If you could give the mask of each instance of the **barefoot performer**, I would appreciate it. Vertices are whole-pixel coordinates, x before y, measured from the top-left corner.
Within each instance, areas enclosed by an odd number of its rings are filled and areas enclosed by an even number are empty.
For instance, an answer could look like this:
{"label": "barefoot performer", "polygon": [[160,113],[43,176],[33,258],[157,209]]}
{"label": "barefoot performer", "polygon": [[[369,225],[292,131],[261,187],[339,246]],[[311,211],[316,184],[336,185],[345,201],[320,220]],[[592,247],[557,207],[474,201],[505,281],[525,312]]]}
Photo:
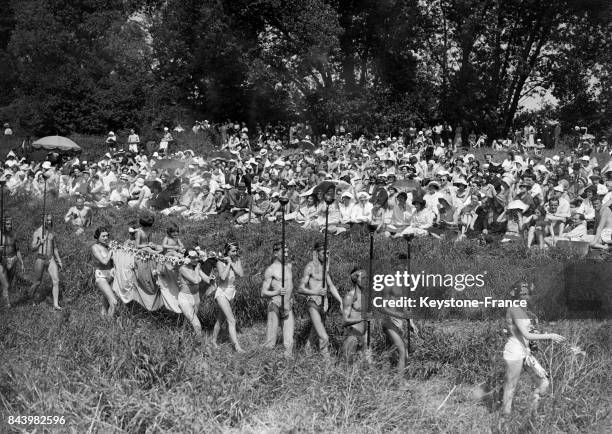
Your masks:
{"label": "barefoot performer", "polygon": [[178,257],[183,257],[185,252],[184,246],[182,242],[179,238],[179,226],[175,223],[170,223],[167,228],[167,235],[162,241],[163,254]]}
{"label": "barefoot performer", "polygon": [[[294,317],[292,308],[293,302],[292,297],[293,287],[292,264],[282,260],[283,250],[285,255],[285,261],[288,254],[286,249],[283,249],[282,244],[277,243],[273,245],[273,263],[267,267],[264,273],[264,280],[261,290],[261,296],[271,298],[268,304],[267,317],[267,335],[264,347],[269,348],[274,348],[276,344],[279,323],[282,321],[283,341],[286,356],[291,358],[293,347]],[[281,313],[281,302],[283,306]]]}
{"label": "barefoot performer", "polygon": [[[350,273],[350,277],[352,284],[352,289],[345,295],[343,305],[343,324],[345,328],[345,339],[343,345],[343,355],[349,362],[358,351],[367,351],[367,313],[363,304],[362,293],[367,282],[367,274],[365,270],[355,266]],[[370,357],[367,353],[365,357]]]}
{"label": "barefoot performer", "polygon": [[101,315],[112,317],[114,313],[117,304],[117,300],[112,290],[111,286],[113,278],[113,270],[112,251],[108,249],[108,243],[110,238],[108,229],[104,227],[100,227],[95,230],[94,237],[96,241],[91,247],[91,252],[93,257],[94,269],[95,286],[103,293],[105,297],[102,304]]}
{"label": "barefoot performer", "polygon": [[62,263],[56,243],[56,234],[52,231],[53,227],[53,217],[49,214],[45,214],[43,225],[34,232],[31,245],[32,250],[37,250],[37,258],[34,265],[34,283],[31,287],[29,293],[29,297],[33,297],[42,283],[43,273],[47,271],[52,281],[53,287],[52,291],[54,308],[58,310],[62,309],[59,304],[59,271],[62,267]]}
{"label": "barefoot performer", "polygon": [[[520,307],[509,307],[506,313],[506,324],[511,336],[504,347],[503,356],[506,366],[506,373],[504,383],[502,415],[510,415],[514,393],[524,366],[530,370],[535,380],[536,387],[533,393],[532,409],[536,409],[540,399],[540,395],[546,393],[549,385],[548,374],[532,354],[530,347],[533,346],[532,340],[551,340],[555,342],[561,342],[565,340],[563,336],[556,334],[539,334],[534,331],[534,323],[537,323],[537,318],[530,312]],[[533,283],[531,287],[527,282],[522,282],[510,293],[513,298],[529,302],[533,289]]]}
{"label": "barefoot performer", "polygon": [[152,242],[151,243],[152,228],[155,219],[153,215],[149,214],[144,216],[139,219],[140,228],[136,229],[135,236],[135,247],[144,251],[154,254],[159,253],[164,249],[160,246]]}
{"label": "barefoot performer", "polygon": [[[385,316],[381,324],[384,331],[390,344],[398,350],[398,361],[397,366],[398,374],[403,377],[407,358],[407,351],[403,336],[403,319],[408,320],[408,328],[418,337],[418,330],[416,325],[408,315],[399,308],[391,308],[385,305],[378,310]],[[396,286],[391,287],[385,287],[383,291],[383,296],[385,300],[397,299],[399,301],[402,296],[402,287]]]}
{"label": "barefoot performer", "polygon": [[178,280],[180,291],[178,297],[178,303],[182,312],[192,325],[198,338],[202,338],[202,328],[197,314],[200,306],[199,287],[200,282],[210,283],[211,279],[202,271],[200,259],[198,252],[194,250],[189,250],[184,253],[185,258],[184,263],[180,266]]}
{"label": "barefoot performer", "polygon": [[213,330],[212,341],[213,346],[217,347],[217,341],[221,326],[226,322],[228,326],[230,338],[236,351],[240,353],[244,352],[239,343],[237,337],[235,317],[232,310],[231,303],[234,299],[236,294],[236,290],[234,284],[236,275],[241,278],[244,274],[240,259],[238,255],[238,243],[230,242],[224,246],[224,257],[217,260],[218,284],[215,294],[215,298],[219,308],[217,314],[216,322]]}
{"label": "barefoot performer", "polygon": [[16,264],[19,263],[19,268],[23,274],[25,270],[22,256],[17,244],[16,236],[13,231],[13,220],[10,216],[4,219],[4,229],[2,233],[2,240],[0,248],[3,250],[4,265],[7,275],[8,286],[9,292],[12,287],[17,273],[17,269]]}
{"label": "barefoot performer", "polygon": [[[311,322],[311,327],[308,342],[309,346],[318,335],[319,345],[319,350],[325,355],[329,355],[328,345],[329,343],[329,338],[324,325],[326,314],[328,310],[328,304],[327,289],[323,287],[322,283],[323,277],[324,243],[319,241],[314,246],[313,256],[312,261],[307,264],[305,268],[304,273],[299,285],[299,293],[307,296],[307,306]],[[337,301],[342,305],[342,300],[329,274],[329,262],[327,262],[326,282],[326,286]]]}

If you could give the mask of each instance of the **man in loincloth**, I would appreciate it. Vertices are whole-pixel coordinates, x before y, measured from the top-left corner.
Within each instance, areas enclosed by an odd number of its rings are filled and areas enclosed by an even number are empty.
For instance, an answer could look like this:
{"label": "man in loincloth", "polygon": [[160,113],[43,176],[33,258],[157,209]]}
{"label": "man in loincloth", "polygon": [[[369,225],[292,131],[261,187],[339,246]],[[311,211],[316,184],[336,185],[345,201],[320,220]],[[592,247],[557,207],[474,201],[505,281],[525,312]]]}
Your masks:
{"label": "man in loincloth", "polygon": [[[267,335],[264,347],[269,348],[274,348],[276,344],[279,324],[282,320],[283,338],[283,344],[285,348],[285,356],[291,357],[293,349],[294,317],[292,306],[293,302],[292,296],[293,290],[292,264],[287,261],[288,252],[285,247],[285,257],[284,286],[282,278],[282,246],[280,242],[273,245],[273,263],[267,267],[264,273],[264,280],[261,290],[261,297],[269,297],[267,319]],[[284,305],[281,313],[281,296],[284,296]]]}
{"label": "man in loincloth", "polygon": [[16,236],[13,232],[13,222],[11,217],[5,218],[1,241],[0,242],[0,252],[2,255],[2,267],[4,271],[7,287],[6,294],[8,307],[10,307],[10,303],[8,303],[8,295],[12,288],[17,272],[16,264],[19,263],[22,274],[25,270],[22,256],[17,245]]}
{"label": "man in loincloth", "polygon": [[37,256],[34,265],[34,282],[29,291],[28,298],[33,298],[36,294],[42,282],[44,272],[47,271],[52,281],[53,287],[52,291],[53,299],[53,305],[55,309],[60,310],[63,308],[59,305],[59,271],[63,266],[56,243],[56,234],[52,231],[53,227],[53,219],[51,215],[47,214],[44,219],[44,231],[42,225],[34,232],[31,245],[32,250],[36,250]]}
{"label": "man in loincloth", "polygon": [[331,278],[329,271],[329,256],[326,267],[326,289],[322,288],[323,276],[324,244],[320,241],[315,244],[313,254],[313,259],[306,265],[303,276],[299,285],[299,293],[307,296],[307,306],[311,322],[311,326],[307,346],[307,350],[318,336],[319,345],[319,349],[324,356],[329,356],[329,338],[324,325],[325,318],[329,307],[327,292],[329,290],[333,296],[339,303],[342,307],[342,300]]}
{"label": "man in loincloth", "polygon": [[352,289],[344,296],[343,311],[343,324],[345,328],[345,337],[343,345],[343,354],[346,359],[350,361],[359,350],[366,352],[366,359],[369,360],[370,356],[367,352],[367,323],[368,317],[367,306],[364,306],[363,293],[364,287],[367,283],[367,275],[366,270],[356,267],[351,270],[350,277],[352,284]]}

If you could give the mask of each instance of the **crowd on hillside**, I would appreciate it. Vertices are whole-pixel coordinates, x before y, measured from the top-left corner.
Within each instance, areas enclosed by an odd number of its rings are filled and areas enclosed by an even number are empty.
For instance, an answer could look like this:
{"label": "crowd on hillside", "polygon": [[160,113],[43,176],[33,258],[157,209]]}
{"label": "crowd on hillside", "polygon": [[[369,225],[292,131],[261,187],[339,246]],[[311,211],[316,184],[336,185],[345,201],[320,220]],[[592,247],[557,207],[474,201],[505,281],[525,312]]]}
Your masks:
{"label": "crowd on hillside", "polygon": [[[594,158],[595,143],[586,144],[575,150],[544,158],[539,151],[538,138],[527,136],[528,147],[511,140],[504,158],[497,152],[485,154],[482,159],[461,147],[457,134],[448,124],[423,130],[408,129],[404,137],[354,137],[342,127],[333,137],[322,136],[316,146],[311,140],[308,126],[293,124],[289,129],[292,138],[287,143],[280,138],[287,130],[269,126],[250,135],[247,126],[229,123],[222,129],[222,152],[208,158],[186,151],[172,152],[172,133],[166,128],[158,150],[147,154],[140,146],[138,135],[132,130],[122,150],[114,133],[108,135],[109,152],[100,161],[85,161],[75,156],[67,159],[51,153],[44,162],[31,162],[11,152],[5,159],[3,176],[10,194],[24,194],[42,199],[44,188],[60,197],[81,198],[79,207],[133,207],[192,219],[223,218],[235,225],[257,224],[280,220],[282,213],[280,198],[288,198],[284,218],[310,230],[322,230],[327,220],[330,232],[338,234],[370,224],[375,226],[377,233],[390,237],[401,237],[405,235],[480,239],[486,242],[524,240],[527,244],[546,248],[560,239],[589,242],[593,246],[606,249],[612,226],[605,213],[612,197],[612,163]],[[334,201],[329,207],[324,198],[332,184]],[[87,219],[74,217],[73,223],[81,228]],[[213,128],[206,122],[201,122],[198,128]]]}

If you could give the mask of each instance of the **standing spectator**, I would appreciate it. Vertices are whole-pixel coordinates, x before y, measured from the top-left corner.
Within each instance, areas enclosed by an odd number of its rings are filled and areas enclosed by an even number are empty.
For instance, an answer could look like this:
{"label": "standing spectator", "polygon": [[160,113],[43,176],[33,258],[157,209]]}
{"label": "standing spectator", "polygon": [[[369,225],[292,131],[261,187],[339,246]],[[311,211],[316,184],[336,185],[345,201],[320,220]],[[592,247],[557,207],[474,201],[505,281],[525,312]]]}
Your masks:
{"label": "standing spectator", "polygon": [[164,134],[160,142],[159,149],[160,152],[162,152],[166,155],[168,154],[169,144],[174,141],[173,137],[168,128],[169,127],[164,127]]}
{"label": "standing spectator", "polygon": [[115,152],[116,150],[117,142],[117,138],[114,132],[110,131],[108,134],[108,136],[105,141],[109,148],[110,153],[111,152]]}
{"label": "standing spectator", "polygon": [[138,147],[140,143],[140,140],[139,135],[136,134],[134,129],[130,129],[130,133],[128,137],[128,149],[129,151],[134,153],[138,153]]}

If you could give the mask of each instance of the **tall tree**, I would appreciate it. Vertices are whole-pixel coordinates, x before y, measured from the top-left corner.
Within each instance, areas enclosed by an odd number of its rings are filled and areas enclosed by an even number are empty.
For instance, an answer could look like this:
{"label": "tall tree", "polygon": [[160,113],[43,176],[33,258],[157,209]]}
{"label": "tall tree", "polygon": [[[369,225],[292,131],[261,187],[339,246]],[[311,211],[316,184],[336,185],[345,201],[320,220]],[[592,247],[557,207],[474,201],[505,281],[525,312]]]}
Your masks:
{"label": "tall tree", "polygon": [[597,0],[508,0],[441,0],[429,3],[428,15],[440,17],[431,34],[429,46],[438,63],[442,78],[441,108],[447,117],[456,121],[466,121],[492,134],[505,135],[511,127],[521,99],[548,84],[555,67],[554,58],[558,55],[560,46],[572,43],[571,37],[558,38],[560,31],[571,28],[574,33],[580,28],[584,16],[593,16],[599,13],[598,6],[602,3]]}
{"label": "tall tree", "polygon": [[[138,22],[129,21],[134,11],[131,4],[118,0],[109,1],[95,0],[26,0],[12,3],[16,23],[8,48],[16,60],[16,70],[18,78],[15,110],[23,125],[33,133],[67,133],[75,131],[100,133],[108,129],[123,127],[125,122],[141,121],[136,115],[143,102],[142,87],[150,59],[142,42],[144,35],[140,30]],[[128,55],[134,43],[139,44],[138,55]]]}

